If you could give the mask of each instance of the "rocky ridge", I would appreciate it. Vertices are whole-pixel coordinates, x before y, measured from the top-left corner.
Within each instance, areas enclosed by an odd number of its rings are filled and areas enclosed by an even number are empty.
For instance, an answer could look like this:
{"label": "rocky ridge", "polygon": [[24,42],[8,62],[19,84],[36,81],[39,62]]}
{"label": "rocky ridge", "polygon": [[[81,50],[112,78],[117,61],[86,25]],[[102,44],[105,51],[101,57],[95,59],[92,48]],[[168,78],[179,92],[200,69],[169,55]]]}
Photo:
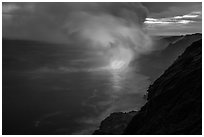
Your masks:
{"label": "rocky ridge", "polygon": [[140,111],[134,113],[134,115],[129,115],[129,113],[112,113],[109,117],[102,121],[100,128],[93,133],[96,134],[115,134],[124,134],[128,135],[133,134],[163,134],[167,135],[174,134],[181,134],[185,135],[190,134],[202,134],[202,69],[202,40],[198,40],[200,41],[195,42],[185,50],[185,52],[180,56],[178,58],[148,89],[148,96],[147,98],[148,102],[142,107]]}

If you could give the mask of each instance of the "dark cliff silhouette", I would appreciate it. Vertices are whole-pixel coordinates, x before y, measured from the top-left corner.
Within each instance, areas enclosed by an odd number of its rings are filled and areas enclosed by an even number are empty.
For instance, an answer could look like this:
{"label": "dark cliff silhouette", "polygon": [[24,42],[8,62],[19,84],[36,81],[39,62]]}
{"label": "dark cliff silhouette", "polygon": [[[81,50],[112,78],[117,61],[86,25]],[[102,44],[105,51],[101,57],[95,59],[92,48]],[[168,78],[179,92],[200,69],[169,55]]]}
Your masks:
{"label": "dark cliff silhouette", "polygon": [[[148,92],[147,103],[133,116],[129,116],[129,113],[118,113],[117,118],[115,115],[111,115],[107,118],[103,120],[99,129],[94,132],[94,134],[120,134],[122,133],[127,135],[134,134],[184,134],[182,135],[191,134],[202,134],[202,69],[202,40],[199,40],[188,47],[182,55],[178,57],[176,61],[149,87]],[[116,127],[120,127],[123,123],[123,128],[114,128]],[[126,117],[129,120],[125,120]]]}
{"label": "dark cliff silhouette", "polygon": [[164,74],[155,81],[154,84],[149,87],[148,92],[148,101],[141,109],[133,118],[125,130],[124,134],[184,134],[182,135],[191,134],[202,134],[202,71],[202,40],[198,40],[200,41],[195,42],[189,47],[185,51],[164,73]]}
{"label": "dark cliff silhouette", "polygon": [[119,135],[123,134],[123,132],[127,126],[128,124],[135,115],[138,112],[134,111],[130,111],[132,112],[125,113],[121,112],[116,112],[109,115],[111,116],[109,116],[101,122],[101,124],[98,130],[94,131],[93,135]]}
{"label": "dark cliff silhouette", "polygon": [[[140,73],[141,73],[150,77],[150,80],[153,82],[172,64],[177,58],[180,55],[184,52],[186,48],[190,46],[193,42],[200,40],[202,38],[202,34],[196,33],[197,34],[192,34],[179,36],[175,36],[165,37],[158,41],[164,41],[166,42],[168,46],[164,49],[152,52],[152,53],[145,55],[143,55],[138,59],[140,68]],[[152,71],[149,71],[150,70]]]}

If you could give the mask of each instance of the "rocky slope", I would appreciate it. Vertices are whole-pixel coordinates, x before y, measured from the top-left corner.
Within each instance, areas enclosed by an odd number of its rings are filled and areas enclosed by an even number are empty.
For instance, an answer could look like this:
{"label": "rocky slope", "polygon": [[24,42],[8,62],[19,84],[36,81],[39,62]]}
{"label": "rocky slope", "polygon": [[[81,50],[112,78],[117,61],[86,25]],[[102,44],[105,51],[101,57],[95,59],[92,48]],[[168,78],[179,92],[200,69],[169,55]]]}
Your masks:
{"label": "rocky slope", "polygon": [[[142,57],[137,61],[139,61],[140,73],[141,73],[151,78],[149,79],[153,82],[171,65],[177,58],[180,55],[184,52],[186,48],[190,46],[193,42],[200,40],[202,38],[202,34],[201,34],[195,33],[197,34],[191,34],[183,36],[174,36],[162,38],[160,41],[164,41],[170,44],[164,49],[152,52],[149,54],[140,56]],[[150,70],[152,71],[149,71]]]}
{"label": "rocky slope", "polygon": [[102,122],[100,128],[93,133],[96,134],[156,134],[201,134],[202,124],[202,40],[198,40],[200,41],[195,42],[185,50],[185,52],[166,70],[162,76],[161,76],[149,87],[148,92],[147,102],[135,116],[129,117],[128,116],[129,113],[125,114],[121,112],[121,113],[112,114]]}
{"label": "rocky slope", "polygon": [[97,135],[118,135],[122,134],[124,130],[127,126],[128,124],[135,115],[138,112],[134,111],[130,111],[132,112],[125,113],[121,112],[117,112],[113,113],[101,122],[101,124],[98,130],[97,130],[92,134]]}
{"label": "rocky slope", "polygon": [[161,77],[156,80],[153,85],[150,86],[148,92],[148,101],[141,109],[133,118],[125,130],[124,134],[202,134],[201,129],[202,131],[202,40],[198,40],[200,41],[195,42],[189,47],[185,51],[164,73]]}

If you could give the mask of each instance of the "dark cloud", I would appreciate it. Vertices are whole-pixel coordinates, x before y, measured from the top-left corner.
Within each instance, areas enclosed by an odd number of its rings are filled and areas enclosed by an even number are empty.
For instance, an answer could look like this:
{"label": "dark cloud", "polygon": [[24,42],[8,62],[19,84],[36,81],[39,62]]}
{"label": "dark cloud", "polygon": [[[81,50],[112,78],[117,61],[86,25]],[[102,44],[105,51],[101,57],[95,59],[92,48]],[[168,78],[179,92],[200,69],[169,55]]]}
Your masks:
{"label": "dark cloud", "polygon": [[202,31],[202,3],[198,2],[167,2],[159,3],[156,2],[152,3],[143,3],[144,6],[148,8],[149,12],[148,19],[147,17],[145,23],[146,27],[146,31],[151,35],[161,35],[159,36],[166,35],[180,35],[192,33],[201,33]]}
{"label": "dark cloud", "polygon": [[200,2],[145,2],[141,3],[149,10],[149,17],[160,18],[176,16],[181,15],[187,14],[193,11],[201,11],[202,9],[202,3]]}

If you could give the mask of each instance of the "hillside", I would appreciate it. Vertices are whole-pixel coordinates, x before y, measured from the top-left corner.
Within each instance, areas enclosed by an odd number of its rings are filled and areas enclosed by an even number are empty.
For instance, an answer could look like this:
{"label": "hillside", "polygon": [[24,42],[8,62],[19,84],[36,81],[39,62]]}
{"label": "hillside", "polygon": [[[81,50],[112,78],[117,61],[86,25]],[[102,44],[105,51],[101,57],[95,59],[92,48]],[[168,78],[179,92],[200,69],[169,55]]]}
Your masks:
{"label": "hillside", "polygon": [[92,134],[97,135],[108,135],[106,134],[113,135],[118,135],[122,134],[126,127],[133,117],[134,116],[135,116],[137,112],[136,111],[132,111],[127,113],[120,112],[116,112],[109,115],[111,116],[109,116],[101,122],[101,124],[98,130],[97,130]]}
{"label": "hillside", "polygon": [[184,53],[167,69],[163,75],[154,82],[154,84],[149,87],[148,92],[148,101],[141,109],[129,124],[124,133],[125,134],[202,134],[201,129],[202,131],[202,40],[199,40],[186,49]]}
{"label": "hillside", "polygon": [[[151,78],[149,79],[153,82],[171,65],[177,58],[180,55],[184,52],[184,50],[194,42],[199,40],[202,38],[202,34],[188,34],[190,35],[180,36],[174,36],[162,38],[160,41],[164,41],[169,44],[168,45],[167,47],[161,50],[152,52],[152,53],[145,55],[143,55],[138,59],[141,73]],[[148,70],[152,69],[151,70],[151,71]]]}
{"label": "hillside", "polygon": [[[137,113],[132,119],[125,130],[123,134],[129,135],[132,134],[182,134],[202,134],[201,129],[202,131],[202,40],[198,40],[200,41],[195,42],[185,50],[185,52],[180,56],[178,58],[148,89],[148,96],[147,98],[148,102]],[[111,117],[111,115],[101,123],[100,129],[93,134],[120,134],[122,129],[119,127],[117,131],[115,128],[111,129],[111,127],[117,127],[117,124],[122,125],[123,121],[119,121],[116,117]],[[107,126],[108,128],[108,132],[104,132]],[[123,113],[120,117],[126,117]]]}

